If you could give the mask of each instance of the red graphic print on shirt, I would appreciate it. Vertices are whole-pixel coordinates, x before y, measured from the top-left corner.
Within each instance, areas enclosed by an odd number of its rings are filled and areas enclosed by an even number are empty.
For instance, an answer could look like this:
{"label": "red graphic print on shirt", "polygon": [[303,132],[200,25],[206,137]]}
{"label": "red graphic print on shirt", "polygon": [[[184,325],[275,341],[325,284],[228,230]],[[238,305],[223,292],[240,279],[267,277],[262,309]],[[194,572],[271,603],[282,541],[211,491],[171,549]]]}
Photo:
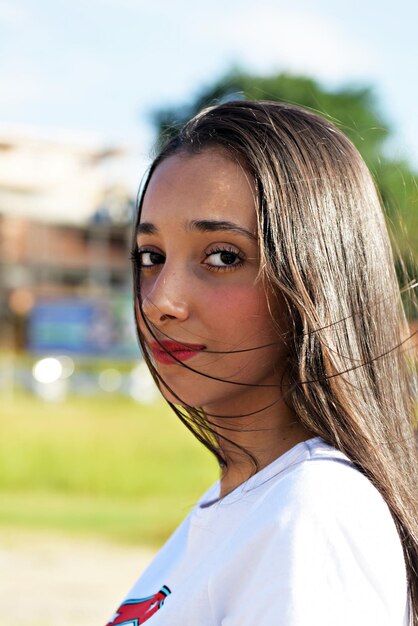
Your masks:
{"label": "red graphic print on shirt", "polygon": [[164,585],[160,591],[152,596],[142,599],[129,599],[122,604],[118,610],[114,619],[107,624],[107,626],[114,626],[118,625],[123,626],[137,626],[141,625],[145,622],[157,611],[161,608],[166,598],[171,592],[169,588]]}

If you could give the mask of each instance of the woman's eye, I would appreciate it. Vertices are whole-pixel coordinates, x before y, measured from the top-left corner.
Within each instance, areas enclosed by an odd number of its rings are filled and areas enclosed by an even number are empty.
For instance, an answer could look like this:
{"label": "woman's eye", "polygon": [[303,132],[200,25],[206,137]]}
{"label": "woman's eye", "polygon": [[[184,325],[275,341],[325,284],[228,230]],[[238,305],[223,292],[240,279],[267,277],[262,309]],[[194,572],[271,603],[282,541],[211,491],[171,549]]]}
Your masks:
{"label": "woman's eye", "polygon": [[210,252],[206,257],[205,264],[213,268],[223,268],[234,267],[242,263],[242,259],[239,254],[240,253],[230,250],[224,249]]}
{"label": "woman's eye", "polygon": [[139,251],[138,254],[139,266],[142,268],[147,268],[156,266],[164,263],[165,257],[161,254],[154,251],[149,251],[143,250],[145,251]]}

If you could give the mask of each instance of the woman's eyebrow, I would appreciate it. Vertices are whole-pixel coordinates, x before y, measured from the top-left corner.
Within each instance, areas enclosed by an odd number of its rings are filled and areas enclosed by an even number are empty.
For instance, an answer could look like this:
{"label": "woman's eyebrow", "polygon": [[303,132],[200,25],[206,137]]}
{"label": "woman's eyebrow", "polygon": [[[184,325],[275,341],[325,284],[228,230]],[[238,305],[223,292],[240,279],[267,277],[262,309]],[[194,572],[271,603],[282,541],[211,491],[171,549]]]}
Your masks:
{"label": "woman's eyebrow", "polygon": [[158,229],[154,224],[147,222],[143,222],[138,225],[137,230],[137,235],[144,234],[149,235],[153,235],[158,233]]}
{"label": "woman's eyebrow", "polygon": [[[198,219],[186,223],[186,230],[196,230],[200,232],[232,231],[245,236],[253,241],[257,240],[256,235],[248,230],[239,225],[229,221],[223,220],[217,220]],[[148,235],[154,235],[159,233],[158,228],[153,224],[149,222],[143,222],[138,225],[137,231],[137,235],[145,234]]]}
{"label": "woman's eyebrow", "polygon": [[239,225],[229,221],[221,220],[208,220],[202,219],[200,220],[193,220],[187,224],[187,228],[191,230],[197,230],[201,232],[229,231],[233,231],[244,235],[252,240],[257,240],[256,235]]}

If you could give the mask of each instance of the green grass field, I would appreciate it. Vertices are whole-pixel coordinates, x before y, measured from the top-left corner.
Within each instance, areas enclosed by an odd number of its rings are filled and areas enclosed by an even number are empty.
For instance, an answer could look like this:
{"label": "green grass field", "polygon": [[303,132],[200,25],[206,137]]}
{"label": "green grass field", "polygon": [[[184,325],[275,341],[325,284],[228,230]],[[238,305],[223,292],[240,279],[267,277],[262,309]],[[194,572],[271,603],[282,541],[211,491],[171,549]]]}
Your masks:
{"label": "green grass field", "polygon": [[0,525],[60,530],[66,532],[99,534],[120,541],[133,541],[154,546],[160,544],[187,513],[200,495],[217,477],[217,466],[211,456],[193,437],[163,402],[144,408],[128,398],[107,393],[93,398],[71,397],[63,404],[47,403],[21,392],[13,396],[0,396],[1,409],[0,468]]}
{"label": "green grass field", "polygon": [[118,541],[137,543],[156,547],[162,543],[185,516],[202,493],[219,476],[215,460],[193,437],[162,400],[151,407],[141,406],[126,396],[104,393],[94,396],[71,396],[63,403],[48,403],[21,391],[0,393],[0,527],[52,530],[75,534],[94,534]]}

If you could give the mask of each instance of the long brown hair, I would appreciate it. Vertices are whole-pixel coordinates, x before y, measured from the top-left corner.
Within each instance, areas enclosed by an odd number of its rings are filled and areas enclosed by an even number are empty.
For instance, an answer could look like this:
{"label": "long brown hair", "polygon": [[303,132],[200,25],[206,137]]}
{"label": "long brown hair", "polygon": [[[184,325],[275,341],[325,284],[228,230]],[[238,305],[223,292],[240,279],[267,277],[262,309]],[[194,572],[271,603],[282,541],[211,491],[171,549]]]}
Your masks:
{"label": "long brown hair", "polygon": [[[308,110],[288,104],[258,101],[227,102],[204,110],[190,121],[161,151],[152,164],[139,201],[137,225],[140,219],[142,200],[154,171],[163,160],[179,152],[197,154],[208,148],[218,147],[243,164],[258,189],[257,209],[260,255],[260,277],[285,298],[293,325],[293,334],[288,379],[287,398],[303,425],[311,432],[346,454],[371,481],[383,496],[395,520],[404,550],[411,598],[411,625],[418,626],[418,556],[417,457],[413,426],[413,359],[408,359],[409,333],[403,310],[393,257],[381,205],[371,176],[355,147],[332,123]],[[225,464],[211,420],[199,408],[173,405],[173,409],[190,430]],[[159,385],[166,385],[153,366],[138,326],[139,339],[149,366]],[[139,268],[134,264],[137,316],[141,307]]]}

